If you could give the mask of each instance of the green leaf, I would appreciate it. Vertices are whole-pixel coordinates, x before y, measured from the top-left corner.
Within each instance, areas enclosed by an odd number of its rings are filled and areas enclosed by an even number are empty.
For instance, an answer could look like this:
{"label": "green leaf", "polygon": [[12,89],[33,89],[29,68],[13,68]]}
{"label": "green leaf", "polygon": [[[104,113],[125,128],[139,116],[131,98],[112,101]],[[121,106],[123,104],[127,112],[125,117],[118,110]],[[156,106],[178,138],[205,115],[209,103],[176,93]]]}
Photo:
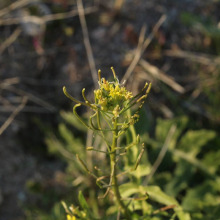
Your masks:
{"label": "green leaf", "polygon": [[202,184],[192,189],[189,189],[184,199],[182,204],[184,209],[191,211],[202,210],[203,210],[204,207],[210,206],[214,206],[219,205],[220,201],[220,197],[219,193],[220,191],[220,187],[219,180],[216,181],[218,182],[211,180],[207,180]]}
{"label": "green leaf", "polygon": [[139,164],[136,170],[135,171],[131,171],[130,174],[134,176],[138,179],[139,179],[144,176],[146,176],[150,173],[151,169],[149,165],[148,166],[144,164]]}
{"label": "green leaf", "polygon": [[183,160],[179,160],[179,161],[176,168],[174,172],[173,178],[168,183],[165,188],[165,190],[169,195],[173,196],[177,196],[178,193],[182,190],[187,188],[189,180],[191,178],[195,171],[195,169],[192,165],[187,162]]}
{"label": "green leaf", "polygon": [[135,125],[136,132],[141,135],[142,135],[146,134],[147,130],[148,132],[152,126],[152,116],[151,118],[148,112],[147,114],[147,112],[143,107],[140,111],[139,115],[140,115],[141,120],[138,121]]}
{"label": "green leaf", "polygon": [[63,147],[61,142],[58,140],[57,139],[54,135],[50,134],[45,140],[46,143],[48,147],[48,149],[50,153],[60,155],[59,149]]}
{"label": "green leaf", "polygon": [[220,150],[216,151],[213,151],[206,153],[203,159],[202,160],[203,164],[208,167],[209,167],[212,172],[215,173],[218,169],[219,171],[220,163]]}
{"label": "green leaf", "polygon": [[159,203],[167,205],[178,205],[178,203],[173,197],[169,196],[162,191],[158,186],[144,186],[143,189],[149,194],[149,198]]}
{"label": "green leaf", "polygon": [[78,198],[78,199],[83,210],[89,211],[87,210],[89,210],[89,207],[82,193],[82,191],[79,191]]}
{"label": "green leaf", "polygon": [[87,203],[82,193],[82,191],[79,191],[78,198],[80,205],[86,215],[85,217],[83,214],[83,219],[87,220],[88,219],[92,220],[93,219],[94,219]]}
{"label": "green leaf", "polygon": [[60,123],[62,124],[59,124],[58,129],[59,129],[59,133],[66,143],[73,143],[74,141],[74,137],[72,131],[69,130],[64,123]]}
{"label": "green leaf", "polygon": [[149,199],[152,199],[157,202],[160,203],[167,205],[176,205],[176,207],[174,209],[179,219],[180,220],[189,220],[191,219],[189,214],[184,212],[182,208],[178,203],[173,197],[169,196],[162,191],[158,186],[146,186],[144,187],[143,187],[149,195]]}
{"label": "green leaf", "polygon": [[74,116],[72,112],[67,112],[61,111],[61,113],[60,113],[62,118],[68,123],[79,130],[83,132],[87,132],[87,128]]}
{"label": "green leaf", "polygon": [[167,136],[170,129],[173,124],[176,124],[177,128],[173,136],[172,141],[170,144],[170,149],[174,148],[176,141],[179,136],[183,131],[183,130],[186,126],[188,122],[188,121],[187,117],[182,117],[178,118],[169,120],[159,119],[157,120],[157,124],[155,133],[157,141],[161,142],[159,143],[164,143],[164,140],[165,142]]}
{"label": "green leaf", "polygon": [[132,194],[139,193],[139,188],[137,184],[130,182],[128,183],[122,184],[119,189],[120,189],[121,196],[124,198],[127,198],[131,196]]}
{"label": "green leaf", "polygon": [[82,142],[82,139],[74,137],[74,135],[72,131],[67,128],[65,124],[61,123],[58,128],[59,128],[59,133],[61,137],[62,137],[64,141],[63,146],[65,149],[71,153],[76,154],[76,153],[80,155],[83,159],[85,156],[84,150],[85,148]]}
{"label": "green leaf", "polygon": [[206,145],[205,144],[216,136],[216,134],[214,131],[206,130],[200,130],[196,131],[190,130],[183,136],[178,146],[179,146],[180,149],[193,155],[197,155],[200,151],[202,146]]}
{"label": "green leaf", "polygon": [[150,199],[161,204],[168,205],[176,205],[176,207],[174,209],[175,213],[176,212],[179,219],[180,220],[189,220],[191,219],[188,213],[183,212],[183,209],[173,197],[169,196],[162,191],[158,186],[140,186],[136,184],[132,183],[127,183],[120,186],[120,190],[122,197],[126,197],[126,198],[134,194],[139,193],[143,194],[147,193],[149,195],[149,199]]}

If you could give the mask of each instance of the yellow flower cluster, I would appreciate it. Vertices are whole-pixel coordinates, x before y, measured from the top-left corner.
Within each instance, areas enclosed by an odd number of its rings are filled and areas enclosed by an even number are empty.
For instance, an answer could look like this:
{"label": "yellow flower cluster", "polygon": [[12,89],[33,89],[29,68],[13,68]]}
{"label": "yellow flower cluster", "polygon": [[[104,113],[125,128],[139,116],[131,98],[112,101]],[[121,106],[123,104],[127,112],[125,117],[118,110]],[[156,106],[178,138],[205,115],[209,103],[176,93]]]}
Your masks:
{"label": "yellow flower cluster", "polygon": [[72,215],[67,214],[67,220],[76,220],[76,217],[74,216],[70,216]]}
{"label": "yellow flower cluster", "polygon": [[106,111],[116,111],[118,112],[123,106],[124,102],[132,98],[133,97],[132,93],[126,90],[126,88],[120,85],[116,79],[114,82],[109,82],[103,78],[99,81],[100,87],[99,89],[94,91],[95,98],[96,100],[96,104],[98,104],[101,108],[101,110]]}

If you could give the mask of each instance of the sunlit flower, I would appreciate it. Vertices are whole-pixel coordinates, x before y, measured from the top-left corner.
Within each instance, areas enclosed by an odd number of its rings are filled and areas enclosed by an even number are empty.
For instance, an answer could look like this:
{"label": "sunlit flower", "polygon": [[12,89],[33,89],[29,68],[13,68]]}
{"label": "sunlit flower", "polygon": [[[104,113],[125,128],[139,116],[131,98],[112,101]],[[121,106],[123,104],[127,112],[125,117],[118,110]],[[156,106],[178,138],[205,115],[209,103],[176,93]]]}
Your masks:
{"label": "sunlit flower", "polygon": [[131,92],[127,91],[125,87],[119,84],[117,77],[116,79],[115,77],[113,82],[110,82],[105,79],[105,78],[101,78],[103,79],[100,79],[99,84],[100,88],[99,89],[94,91],[95,98],[97,103],[101,108],[101,110],[106,111],[114,111],[113,114],[116,115],[117,115],[116,111],[118,112],[124,107],[124,103],[132,98],[133,96]]}
{"label": "sunlit flower", "polygon": [[67,220],[76,220],[76,217],[74,216],[70,216],[72,215],[67,214]]}

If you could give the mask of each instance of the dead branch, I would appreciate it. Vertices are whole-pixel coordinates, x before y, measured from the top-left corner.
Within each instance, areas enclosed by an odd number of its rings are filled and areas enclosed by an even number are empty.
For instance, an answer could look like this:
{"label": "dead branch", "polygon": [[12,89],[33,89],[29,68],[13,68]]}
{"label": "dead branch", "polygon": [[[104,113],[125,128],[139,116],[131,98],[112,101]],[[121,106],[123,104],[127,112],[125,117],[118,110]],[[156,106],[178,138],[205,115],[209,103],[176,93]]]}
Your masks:
{"label": "dead branch", "polygon": [[21,32],[21,30],[22,29],[18,28],[0,45],[0,54],[2,54],[7,47],[8,47],[17,39]]}
{"label": "dead branch", "polygon": [[2,135],[2,134],[12,122],[14,119],[24,107],[26,105],[28,98],[25,96],[24,96],[21,103],[12,113],[0,128],[0,135]]}
{"label": "dead branch", "polygon": [[[40,17],[36,16],[26,16],[15,18],[0,19],[0,26],[7,25],[19,24],[22,22],[34,22],[38,24],[40,24],[56,20],[60,20],[69,18],[79,15],[78,10],[74,10],[76,9],[69,11],[70,12],[61,13],[46,15]],[[84,9],[84,14],[89,14],[97,11],[97,7],[93,6],[95,7],[89,7]]]}
{"label": "dead branch", "polygon": [[172,125],[168,133],[165,141],[163,147],[162,147],[160,152],[157,158],[152,167],[150,174],[149,174],[144,182],[144,184],[146,184],[147,185],[160,165],[167,151],[172,139],[174,134],[176,130],[176,125]]}
{"label": "dead branch", "polygon": [[146,72],[150,74],[155,78],[159,80],[160,80],[165,83],[173,89],[181,94],[185,92],[185,89],[169,76],[168,76],[163,72],[155,66],[142,59],[141,59],[139,63],[145,70]]}
{"label": "dead branch", "polygon": [[[137,49],[134,55],[134,59],[133,59],[124,76],[122,79],[122,82],[126,81],[130,76],[131,74],[134,70],[140,59],[144,52],[151,42],[161,25],[163,24],[166,19],[166,15],[162,15],[161,17],[155,25],[152,31],[145,41],[143,43],[141,48],[137,48]],[[139,39],[140,41],[140,38]]]}
{"label": "dead branch", "polygon": [[20,1],[15,1],[15,2],[6,7],[1,10],[0,11],[0,17],[5,16],[3,15],[7,14],[16,9],[23,7],[31,2],[35,2],[39,0],[18,0]]}
{"label": "dead branch", "polygon": [[85,16],[85,11],[83,5],[82,0],[77,0],[77,5],[80,21],[82,29],[84,42],[87,54],[88,59],[91,72],[93,81],[95,86],[96,87],[97,87],[97,83],[98,79],[97,72],[95,64],[94,57],[92,52],[92,48],[89,39],[89,35],[87,26]]}
{"label": "dead branch", "polygon": [[165,53],[166,57],[167,56],[173,57],[186,59],[191,61],[196,62],[207,65],[220,65],[220,58],[218,57],[213,56],[205,54],[198,53],[185,51],[181,50],[166,50]]}

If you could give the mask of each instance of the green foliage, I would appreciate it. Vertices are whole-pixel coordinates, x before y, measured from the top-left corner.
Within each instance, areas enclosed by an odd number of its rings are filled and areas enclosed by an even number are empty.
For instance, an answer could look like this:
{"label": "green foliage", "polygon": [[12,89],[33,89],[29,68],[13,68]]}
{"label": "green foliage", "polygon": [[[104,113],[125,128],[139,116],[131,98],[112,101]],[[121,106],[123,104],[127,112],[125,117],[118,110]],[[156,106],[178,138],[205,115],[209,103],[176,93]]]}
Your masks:
{"label": "green foliage", "polygon": [[[136,170],[132,170],[135,167],[125,159],[125,164],[120,163],[119,167],[122,172],[130,170],[126,175],[120,176],[120,192],[125,203],[128,207],[132,214],[132,219],[161,220],[193,220],[218,219],[219,214],[220,192],[220,179],[219,175],[220,159],[219,138],[214,131],[202,129],[200,130],[192,130],[189,126],[189,121],[187,117],[181,117],[168,120],[158,119],[156,125],[154,137],[149,137],[147,133],[142,132],[140,139],[146,143],[146,150],[142,157],[139,165]],[[86,151],[84,138],[85,130],[81,129],[74,135],[75,128],[79,128],[78,121],[70,122],[69,113],[62,112],[62,116],[65,114],[64,121],[59,125],[57,135],[50,133],[46,139],[46,142],[51,153],[57,155],[67,163],[66,174],[67,187],[71,189],[71,193],[64,199],[70,204],[74,203],[79,205],[74,207],[75,215],[79,219],[101,219],[112,220],[117,218],[117,213],[118,207],[112,199],[97,199],[105,194],[103,189],[98,189],[89,175],[85,175],[85,170],[79,162],[75,158],[75,154],[79,154],[81,159],[85,161],[87,165],[90,164],[87,168],[92,171],[95,175],[103,175],[108,169],[107,163],[105,155],[95,152],[90,152]],[[166,154],[156,172],[146,185],[146,180],[151,172],[157,157],[168,136],[170,128],[175,124],[176,129],[169,143]],[[64,212],[59,212],[60,207],[57,203],[50,213],[36,212],[41,218],[34,217],[33,219],[45,219],[53,215],[53,219],[64,219]],[[97,149],[102,150],[103,143],[98,135],[92,139]],[[128,131],[127,138],[121,140],[121,145],[126,144],[126,139],[132,140],[132,131]],[[136,149],[139,155],[141,148],[135,145],[130,149]],[[78,195],[78,201],[73,199],[76,195],[78,190],[83,190],[84,194],[80,191]],[[34,215],[29,213],[28,215],[30,219]],[[126,182],[128,177],[131,182]],[[97,169],[93,169],[94,165]]]}
{"label": "green foliage", "polygon": [[[69,118],[72,113],[62,112],[61,111],[61,115],[65,121],[65,123],[60,123],[58,127],[58,134],[57,136],[53,135],[55,134],[49,133],[45,141],[48,147],[48,149],[50,153],[58,156],[67,162],[67,171],[72,173],[73,177],[79,176],[79,173],[84,171],[83,170],[81,166],[80,166],[76,160],[75,155],[78,154],[83,158],[87,157],[86,156],[85,141],[83,141],[83,137],[84,135],[85,134],[81,133],[81,137],[75,137],[74,135],[73,128],[80,129],[83,133],[86,130],[81,127],[81,123],[77,120]],[[67,124],[71,124],[69,128]]]}
{"label": "green foliage", "polygon": [[[219,203],[220,199],[219,188],[219,177],[217,172],[219,167],[219,162],[215,163],[219,157],[220,149],[214,145],[210,144],[212,140],[218,140],[219,138],[214,131],[202,129],[203,130],[193,130],[187,129],[187,120],[184,116],[173,120],[164,120],[158,119],[155,135],[155,139],[148,139],[148,142],[152,148],[150,155],[153,155],[153,152],[161,148],[162,144],[165,139],[169,129],[173,123],[176,123],[177,127],[173,140],[170,143],[167,154],[160,167],[162,167],[160,172],[156,173],[152,183],[160,185],[162,179],[166,178],[166,182],[163,182],[163,186],[164,192],[179,199],[183,211],[190,213],[191,219],[218,219],[219,213]],[[172,176],[167,174],[171,171],[168,169],[172,169]],[[162,166],[168,162],[169,166]],[[214,211],[210,213],[211,209]]]}
{"label": "green foliage", "polygon": [[[59,123],[57,135],[50,133],[45,140],[50,153],[54,154],[62,158],[67,163],[66,177],[71,188],[79,190],[78,201],[69,201],[75,204],[68,207],[64,201],[63,205],[67,215],[67,220],[108,219],[120,219],[119,215],[128,220],[132,219],[185,220],[208,218],[210,210],[218,214],[218,205],[220,200],[218,168],[209,162],[215,151],[217,160],[219,156],[219,148],[206,149],[210,141],[217,139],[217,135],[214,131],[202,129],[198,130],[193,130],[188,127],[190,120],[186,117],[181,117],[168,120],[158,119],[156,124],[154,138],[142,131],[137,135],[134,125],[138,120],[140,111],[150,90],[147,83],[140,93],[135,96],[120,84],[112,67],[114,82],[109,82],[102,78],[99,70],[99,89],[94,91],[95,100],[94,104],[88,101],[85,95],[85,89],[81,90],[84,102],[76,100],[63,88],[66,96],[76,103],[73,110],[77,120],[71,118],[69,113],[62,112],[61,114],[66,123]],[[82,105],[87,106],[95,113],[90,117],[88,122],[75,111]],[[83,139],[85,131],[81,125],[91,129],[89,146]],[[132,115],[130,109],[134,104],[138,106]],[[145,125],[148,120],[142,109]],[[139,124],[144,130],[149,127]],[[73,130],[78,131],[78,135],[74,135]],[[98,192],[94,182],[100,187]],[[140,148],[140,140],[144,142]]]}
{"label": "green foliage", "polygon": [[55,203],[51,211],[50,212],[46,211],[43,211],[38,209],[26,210],[25,215],[26,213],[26,220],[49,220],[47,219],[54,220],[65,220],[65,211],[63,207],[60,202],[56,203]]}
{"label": "green foliage", "polygon": [[73,117],[73,114],[70,112],[61,111],[61,116],[65,121],[66,122],[74,127],[78,130],[86,133],[87,132],[87,128],[81,123],[79,121],[76,117]]}
{"label": "green foliage", "polygon": [[78,197],[79,205],[80,203],[80,208],[73,205],[72,205],[68,208],[65,202],[62,202],[62,204],[67,214],[67,219],[77,219],[86,220],[91,219],[89,220],[94,220],[96,219],[93,215],[86,200],[83,195],[82,191],[79,191]]}

